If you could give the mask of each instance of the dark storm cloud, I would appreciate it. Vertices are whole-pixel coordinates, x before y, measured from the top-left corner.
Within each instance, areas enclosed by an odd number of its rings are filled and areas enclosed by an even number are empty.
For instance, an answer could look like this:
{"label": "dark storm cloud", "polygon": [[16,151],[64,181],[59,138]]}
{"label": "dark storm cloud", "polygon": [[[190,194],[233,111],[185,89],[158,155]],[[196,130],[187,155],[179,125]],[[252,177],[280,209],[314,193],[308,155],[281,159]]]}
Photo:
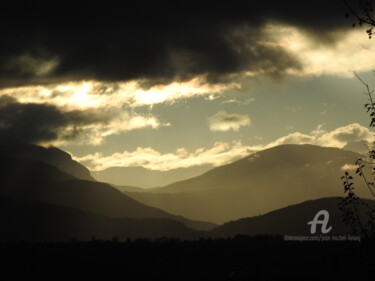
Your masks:
{"label": "dark storm cloud", "polygon": [[153,81],[166,81],[172,79],[186,79],[202,74],[207,74],[212,81],[220,79],[226,75],[243,71],[252,71],[265,73],[276,77],[280,76],[288,69],[301,69],[300,63],[280,47],[263,44],[265,34],[260,29],[266,23],[271,21],[289,24],[302,28],[318,41],[328,43],[337,39],[333,35],[338,30],[351,26],[344,16],[345,9],[340,1],[273,1],[250,2],[235,9],[225,6],[210,10],[195,10],[184,7],[178,10],[120,8],[74,9],[74,15],[60,11],[61,17],[47,12],[32,13],[26,18],[1,18],[0,34],[2,42],[0,48],[0,82],[3,87],[11,85],[37,83],[45,83],[70,80],[91,79],[114,81],[144,78]]}
{"label": "dark storm cloud", "polygon": [[[20,141],[34,143],[44,141],[50,141],[58,139],[73,139],[78,136],[79,132],[81,131],[80,127],[85,125],[102,123],[108,120],[106,116],[96,114],[90,111],[78,111],[63,112],[53,105],[29,103],[25,104],[17,102],[14,98],[7,96],[0,96],[0,141]],[[67,127],[72,127],[68,134],[63,132]]]}

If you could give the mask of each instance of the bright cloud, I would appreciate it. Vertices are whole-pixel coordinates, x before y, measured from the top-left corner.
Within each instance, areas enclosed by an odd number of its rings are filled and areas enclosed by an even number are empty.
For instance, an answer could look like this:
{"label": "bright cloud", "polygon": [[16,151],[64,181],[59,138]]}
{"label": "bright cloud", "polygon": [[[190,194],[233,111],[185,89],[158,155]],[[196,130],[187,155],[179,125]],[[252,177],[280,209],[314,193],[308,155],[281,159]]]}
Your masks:
{"label": "bright cloud", "polygon": [[364,36],[364,30],[356,29],[346,33],[338,34],[341,38],[331,45],[321,44],[317,43],[309,34],[302,31],[295,27],[270,24],[265,28],[265,32],[269,35],[270,40],[268,44],[281,47],[299,60],[303,67],[302,71],[297,71],[293,69],[288,69],[289,73],[297,75],[336,75],[348,77],[352,76],[353,71],[370,71],[374,69],[375,65],[375,47],[373,41]]}
{"label": "bright cloud", "polygon": [[347,126],[338,128],[330,132],[324,133],[318,137],[319,142],[328,146],[333,146],[342,148],[348,143],[361,141],[366,140],[364,141],[372,142],[373,138],[373,134],[368,128],[364,127],[357,123],[355,123]]}
{"label": "bright cloud", "polygon": [[353,171],[357,169],[357,166],[352,164],[346,164],[342,166],[341,169],[341,170],[346,171]]}
{"label": "bright cloud", "polygon": [[245,100],[244,101],[236,99],[229,99],[222,102],[222,104],[232,104],[245,105],[249,105],[251,103],[255,102],[255,99],[253,98],[249,98]]}
{"label": "bright cloud", "polygon": [[373,142],[373,134],[368,128],[364,127],[357,123],[355,123],[342,127],[341,127],[329,132],[322,130],[322,125],[320,125],[314,130],[309,134],[303,134],[299,132],[292,133],[286,136],[282,137],[271,143],[267,146],[273,146],[285,144],[311,144],[328,147],[334,147],[343,148],[347,144],[353,142],[362,141],[364,140],[369,142]]}
{"label": "bright cloud", "polygon": [[238,83],[216,84],[207,83],[204,77],[197,77],[185,82],[174,82],[170,84],[165,84],[155,85],[147,89],[142,88],[140,81],[135,81],[112,83],[107,83],[96,81],[67,82],[62,84],[30,86],[1,89],[0,96],[7,95],[11,96],[24,103],[49,103],[68,110],[79,109],[97,109],[120,108],[124,106],[134,107],[143,106],[150,106],[161,103],[168,102],[173,102],[180,99],[189,98],[199,96],[210,96],[210,95],[223,92],[229,89],[237,89],[241,87]]}
{"label": "bright cloud", "polygon": [[126,151],[120,153],[116,153],[109,156],[104,156],[100,153],[92,154],[82,157],[75,157],[76,160],[85,164],[93,170],[100,170],[115,166],[142,166],[149,169],[156,170],[167,170],[185,167],[189,167],[204,164],[210,164],[214,166],[218,166],[226,164],[241,157],[244,157],[249,154],[246,147],[239,142],[231,144],[220,142],[216,142],[212,148],[208,149],[204,149],[202,148],[190,153],[183,148],[178,149],[172,153],[167,153],[163,154],[149,147],[145,148],[138,147],[135,151],[130,152]]}
{"label": "bright cloud", "polygon": [[250,118],[246,115],[234,114],[230,114],[224,111],[220,111],[215,114],[207,119],[208,120],[208,124],[211,131],[227,131],[231,130],[238,131],[241,127],[245,126],[249,126],[251,122]]}
{"label": "bright cloud", "polygon": [[179,99],[207,95],[212,98],[212,94],[219,93],[229,89],[237,89],[241,87],[239,83],[217,84],[210,84],[204,81],[204,77],[198,77],[186,82],[174,82],[170,84],[166,85],[156,85],[147,90],[142,90],[140,89],[136,91],[132,105],[134,106],[151,105],[166,102],[171,102]]}
{"label": "bright cloud", "polygon": [[357,124],[350,124],[350,125],[338,128],[330,132],[325,132],[318,135],[313,134],[309,135],[296,132],[280,138],[268,144],[252,146],[244,145],[239,141],[231,143],[220,142],[216,142],[213,147],[208,149],[202,148],[195,150],[197,151],[189,152],[183,148],[178,149],[174,152],[168,153],[161,153],[149,147],[145,148],[139,147],[133,152],[125,151],[107,156],[102,155],[101,153],[91,154],[81,157],[74,157],[77,161],[81,162],[87,166],[92,170],[100,170],[115,166],[140,166],[154,170],[168,170],[207,164],[218,166],[224,165],[245,157],[252,153],[280,145],[287,144],[310,144],[328,147],[336,147],[341,148],[349,142],[359,140],[361,137],[368,141],[372,141],[372,134],[368,129]]}
{"label": "bright cloud", "polygon": [[154,116],[150,114],[146,115],[130,114],[125,112],[123,113],[118,113],[108,117],[108,121],[107,122],[84,125],[78,128],[74,127],[69,127],[64,130],[65,135],[64,137],[53,142],[54,145],[65,145],[74,142],[75,145],[99,145],[103,143],[107,137],[129,131],[148,128],[153,129],[157,129],[161,127],[170,126],[170,123],[163,123]]}

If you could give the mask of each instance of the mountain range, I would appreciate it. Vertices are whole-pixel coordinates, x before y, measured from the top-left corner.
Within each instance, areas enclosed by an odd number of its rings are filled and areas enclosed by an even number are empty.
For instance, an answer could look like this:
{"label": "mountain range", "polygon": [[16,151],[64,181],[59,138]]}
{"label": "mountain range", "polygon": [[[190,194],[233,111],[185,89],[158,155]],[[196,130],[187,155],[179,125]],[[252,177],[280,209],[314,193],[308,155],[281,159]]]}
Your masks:
{"label": "mountain range", "polygon": [[[123,187],[124,192],[106,183],[95,181],[86,168],[72,159],[69,154],[56,148],[47,148],[26,144],[3,144],[0,149],[0,220],[3,230],[0,234],[0,241],[65,241],[72,239],[88,240],[94,237],[101,239],[110,239],[114,237],[123,240],[127,238],[139,238],[176,237],[184,239],[196,239],[200,237],[228,237],[240,234],[252,235],[261,234],[306,234],[308,230],[307,223],[319,209],[327,209],[330,213],[336,234],[349,233],[350,229],[342,223],[336,196],[344,196],[340,178],[360,154],[334,148],[325,148],[308,145],[284,145],[259,152],[227,165],[213,169],[199,176],[162,187],[140,192],[128,192],[140,190],[135,187]],[[368,197],[363,186],[356,182],[356,190],[361,197]],[[218,227],[215,223],[223,224]]]}
{"label": "mountain range", "polygon": [[[335,148],[322,147],[311,145],[282,145],[255,153],[230,164],[215,168],[200,176],[171,184],[161,188],[151,190],[151,192],[127,192],[125,193],[140,202],[195,220],[211,221],[220,224],[231,220],[263,214],[287,206],[309,200],[325,197],[345,196],[341,179],[346,169],[355,176],[355,172],[351,170],[356,159],[363,156],[357,153]],[[361,180],[356,180],[357,194],[365,199],[371,195]]]}
{"label": "mountain range", "polygon": [[165,186],[178,181],[184,180],[201,175],[211,169],[213,167],[209,165],[201,165],[185,168],[181,168],[164,171],[151,170],[141,167],[112,167],[104,170],[91,172],[92,176],[99,181],[108,183],[112,185],[127,187],[138,187],[147,189]]}

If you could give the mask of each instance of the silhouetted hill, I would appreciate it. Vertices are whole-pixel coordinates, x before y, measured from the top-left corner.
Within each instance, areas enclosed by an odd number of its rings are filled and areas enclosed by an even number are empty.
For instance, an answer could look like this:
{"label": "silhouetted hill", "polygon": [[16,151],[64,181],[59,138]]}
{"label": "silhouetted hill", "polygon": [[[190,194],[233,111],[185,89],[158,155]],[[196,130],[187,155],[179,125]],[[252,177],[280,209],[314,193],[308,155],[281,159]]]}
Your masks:
{"label": "silhouetted hill", "polygon": [[56,181],[63,181],[76,179],[75,177],[69,174],[62,171],[55,167],[38,160],[17,158],[3,157],[0,156],[0,184],[1,182],[0,190],[4,191],[5,187],[9,185],[15,186],[19,185],[21,189],[26,189],[25,185],[29,185],[35,183],[41,182]]}
{"label": "silhouetted hill", "polygon": [[90,174],[89,170],[85,167],[77,162],[73,160],[69,154],[55,147],[50,147],[46,148],[31,144],[19,143],[0,143],[0,157],[16,158],[25,159],[38,160],[46,163],[52,166],[56,167],[60,170],[66,173],[70,174],[79,179],[95,181],[95,180]]}
{"label": "silhouetted hill", "polygon": [[[187,217],[191,219],[209,221],[220,223],[245,217],[254,216],[300,202],[325,197],[344,196],[341,178],[345,169],[349,168],[360,155],[356,153],[335,148],[327,148],[310,145],[282,145],[256,153],[230,164],[213,169],[202,175],[188,180],[175,183],[148,193],[125,193],[133,198],[148,205],[160,208],[169,212]],[[363,184],[363,180],[357,180],[356,185],[356,190],[359,196],[365,198],[369,196],[368,190]]]}
{"label": "silhouetted hill", "polygon": [[[342,212],[339,208],[340,198],[336,197],[331,197],[308,201],[273,211],[263,215],[248,218],[244,218],[234,221],[232,221],[218,227],[211,232],[214,236],[221,237],[225,237],[234,236],[239,234],[244,235],[298,235],[307,236],[312,235],[310,232],[310,227],[307,223],[313,219],[317,212],[321,210],[327,210],[329,213],[329,221],[327,227],[332,226],[332,230],[327,235],[348,235],[352,234],[352,229],[343,223],[342,216]],[[375,208],[375,201],[367,200],[365,201]],[[321,235],[319,226],[316,235]],[[364,223],[366,221],[365,217],[362,217]]]}
{"label": "silhouetted hill", "polygon": [[52,166],[40,161],[36,160],[13,158],[0,158],[0,196],[4,196],[18,200],[40,202],[48,203],[82,210],[88,212],[115,218],[164,218],[171,219],[182,222],[192,228],[208,230],[213,228],[215,224],[196,221],[191,221],[180,216],[176,216],[156,208],[147,206],[125,195],[108,184],[90,181],[78,180],[72,176],[63,172]]}
{"label": "silhouetted hill", "polygon": [[128,218],[111,218],[81,211],[77,209],[58,206],[50,204],[27,201],[22,201],[0,197],[0,224],[2,228],[0,235],[0,242],[21,241],[39,242],[58,241],[68,241],[74,238],[83,241],[90,241],[92,238],[110,240],[115,237],[120,240],[123,241],[129,238],[147,238],[172,237],[186,239],[195,239],[205,234],[186,227],[183,223],[168,219],[154,218],[144,218],[140,219]]}
{"label": "silhouetted hill", "polygon": [[329,148],[310,145],[282,145],[255,153],[238,161],[211,170],[201,176],[169,185],[159,190],[161,192],[185,192],[223,188],[229,189],[234,188],[247,187],[254,184],[263,183],[266,179],[270,183],[268,189],[272,185],[274,186],[282,181],[288,180],[297,181],[307,181],[312,179],[317,182],[324,176],[338,170],[342,173],[341,167],[346,164],[354,164],[353,161],[362,155],[356,153],[336,148]]}
{"label": "silhouetted hill", "polygon": [[100,171],[91,171],[93,177],[99,181],[108,183],[119,186],[135,186],[145,188],[151,188],[164,186],[175,182],[191,178],[203,174],[213,167],[209,165],[204,165],[200,166],[196,166],[187,168],[180,168],[167,171],[161,171],[151,170],[141,167],[113,167]]}

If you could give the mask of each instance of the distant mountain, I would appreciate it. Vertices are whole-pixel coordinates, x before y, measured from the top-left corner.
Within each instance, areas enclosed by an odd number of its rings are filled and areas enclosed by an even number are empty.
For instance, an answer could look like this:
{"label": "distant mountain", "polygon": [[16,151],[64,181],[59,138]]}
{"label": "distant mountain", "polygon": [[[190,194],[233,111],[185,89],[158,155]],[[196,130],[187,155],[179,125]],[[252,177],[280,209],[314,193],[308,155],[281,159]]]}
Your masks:
{"label": "distant mountain", "polygon": [[89,170],[85,167],[77,162],[73,160],[69,154],[55,147],[50,147],[46,148],[39,146],[30,144],[22,143],[0,143],[0,157],[16,158],[25,159],[38,160],[46,163],[50,165],[55,167],[64,172],[72,175],[76,178],[85,180],[96,181],[90,174]]}
{"label": "distant mountain", "polygon": [[198,176],[206,172],[213,167],[209,165],[203,165],[193,167],[175,169],[167,171],[159,171],[146,169],[142,167],[113,167],[100,171],[92,171],[91,173],[94,178],[99,181],[109,183],[118,186],[133,186],[145,188],[151,188],[164,186],[175,182]]}
{"label": "distant mountain", "polygon": [[[300,202],[324,197],[343,196],[343,187],[341,177],[346,169],[350,169],[356,159],[362,156],[356,153],[336,148],[329,148],[310,145],[282,145],[259,152],[227,165],[215,168],[200,176],[187,180],[175,183],[148,193],[125,193],[133,198],[148,205],[160,208],[169,212],[187,217],[191,219],[209,221],[220,223],[241,218],[254,216]],[[355,181],[358,195],[365,198],[369,196],[367,188],[363,185],[363,181],[359,179]],[[353,177],[356,172],[352,171]]]}
{"label": "distant mountain", "polygon": [[183,223],[173,220],[157,218],[145,218],[141,219],[127,218],[111,218],[90,213],[85,212],[77,209],[64,207],[50,204],[28,201],[23,201],[0,197],[0,222],[2,229],[0,233],[0,242],[20,241],[35,242],[60,241],[68,241],[74,239],[82,241],[88,241],[94,239],[92,238],[109,240],[116,239],[123,241],[129,238],[148,238],[171,237],[186,239],[195,239],[206,234],[186,227]]}
{"label": "distant mountain", "polygon": [[[313,220],[314,216],[321,210],[328,210],[329,218],[327,228],[332,227],[331,231],[326,234],[321,234],[319,226],[315,235],[352,235],[352,229],[343,223],[342,218],[342,212],[339,207],[340,198],[336,197],[324,198],[315,200],[311,200],[267,213],[263,215],[241,219],[227,223],[218,227],[211,232],[216,237],[228,237],[240,234],[245,235],[256,235],[261,234],[278,235],[298,235],[307,236],[312,235],[310,231],[310,227],[307,223]],[[366,202],[375,208],[375,201],[367,200]],[[365,222],[366,218],[362,216],[363,222]]]}
{"label": "distant mountain", "polygon": [[156,208],[146,206],[127,196],[111,186],[107,184],[91,181],[79,180],[68,174],[59,170],[52,166],[37,160],[14,158],[0,158],[0,196],[24,201],[41,202],[72,208],[75,208],[83,211],[114,218],[164,218],[179,221],[192,228],[208,230],[213,228],[215,224],[196,221],[191,221],[180,216],[176,216]]}
{"label": "distant mountain", "polygon": [[126,192],[148,192],[149,190],[145,188],[136,187],[132,186],[118,186],[113,184],[109,184],[114,187],[120,191],[125,193]]}

